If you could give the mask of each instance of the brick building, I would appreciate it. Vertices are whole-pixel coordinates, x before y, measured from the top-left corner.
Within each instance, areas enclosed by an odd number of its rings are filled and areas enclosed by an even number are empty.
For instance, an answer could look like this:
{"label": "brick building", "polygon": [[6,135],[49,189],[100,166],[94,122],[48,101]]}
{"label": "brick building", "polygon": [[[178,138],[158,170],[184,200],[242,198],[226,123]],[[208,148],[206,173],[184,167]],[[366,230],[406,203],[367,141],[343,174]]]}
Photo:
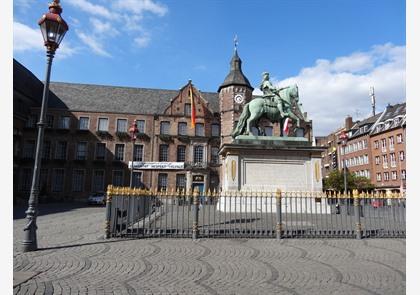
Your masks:
{"label": "brick building", "polygon": [[338,169],[339,155],[338,151],[339,145],[338,143],[341,132],[346,130],[343,126],[335,131],[326,136],[319,136],[315,137],[315,146],[325,147],[325,151],[321,153],[321,165],[322,177],[323,179],[327,178],[329,174],[333,171]]}
{"label": "brick building", "polygon": [[[130,181],[130,172],[129,165],[134,164],[133,182],[135,186],[150,188],[180,188],[191,189],[197,186],[200,190],[219,189],[220,175],[219,149],[222,143],[232,142],[231,133],[242,111],[243,105],[252,99],[252,87],[242,71],[242,62],[235,48],[230,64],[230,70],[217,92],[201,92],[190,80],[178,90],[167,90],[51,82],[40,177],[40,195],[58,199],[68,198],[81,199],[86,198],[91,192],[104,191],[108,184],[128,186]],[[16,149],[14,180],[16,181],[15,196],[22,199],[27,199],[31,185],[38,117],[43,84],[29,71],[15,61],[14,94],[15,100],[24,90],[37,95],[33,104],[27,104],[27,112],[22,117],[22,134],[15,143]],[[267,135],[280,135],[280,125],[261,119]],[[134,147],[127,129],[135,119],[139,130]],[[191,128],[191,101],[189,93],[191,88],[197,117],[195,128]],[[310,139],[312,122],[307,121],[305,135]]]}
{"label": "brick building", "polygon": [[406,187],[406,149],[405,145],[406,139],[406,103],[393,105],[388,105],[383,114],[374,125],[370,134],[370,144],[372,147],[372,181],[379,190],[405,191]]}
{"label": "brick building", "polygon": [[[322,174],[323,178],[327,178],[329,173],[336,169],[342,170],[345,162],[348,171],[357,175],[367,177],[378,191],[405,191],[406,187],[405,181],[406,177],[405,152],[405,134],[406,120],[405,103],[393,105],[389,105],[384,111],[361,121],[353,122],[351,117],[346,117],[344,126],[326,136],[320,137],[316,137],[316,145],[326,147],[326,151],[322,153]],[[348,139],[345,147],[339,137],[342,132],[346,132]]]}
{"label": "brick building", "polygon": [[341,170],[344,166],[344,161],[349,172],[353,173],[357,176],[363,176],[371,179],[372,168],[371,161],[372,157],[371,152],[372,151],[369,138],[371,129],[380,116],[381,113],[350,125],[351,126],[347,131],[348,140],[345,146],[339,140],[339,155],[340,153],[339,167]]}

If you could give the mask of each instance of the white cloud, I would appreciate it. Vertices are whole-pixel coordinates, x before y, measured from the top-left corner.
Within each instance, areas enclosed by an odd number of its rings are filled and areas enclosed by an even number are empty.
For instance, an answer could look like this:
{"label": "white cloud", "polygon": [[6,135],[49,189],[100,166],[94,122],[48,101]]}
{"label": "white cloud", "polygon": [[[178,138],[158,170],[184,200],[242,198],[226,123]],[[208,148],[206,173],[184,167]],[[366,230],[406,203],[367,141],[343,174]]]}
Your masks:
{"label": "white cloud", "polygon": [[[78,0],[73,0],[68,3],[81,11],[90,15],[88,18],[90,25],[88,34],[88,24],[82,25],[82,19],[80,23],[75,19],[71,20],[76,23],[78,29],[77,34],[81,41],[84,43],[95,53],[102,56],[110,57],[111,55],[106,48],[106,44],[110,44],[109,40],[117,36],[123,31],[127,32],[131,36],[132,44],[139,47],[146,47],[150,44],[151,38],[151,33],[143,28],[141,21],[146,12],[159,16],[163,16],[168,12],[168,8],[164,5],[152,0],[131,0],[101,1],[100,4],[92,3],[94,1]],[[139,30],[142,34],[136,37],[132,34],[138,34]],[[87,29],[82,29],[83,26]]]}
{"label": "white cloud", "polygon": [[71,0],[73,1],[68,1],[67,3],[74,6],[84,12],[95,15],[96,16],[100,16],[109,19],[115,19],[119,16],[117,14],[112,12],[107,8],[105,6],[93,4],[85,0]]}
{"label": "white cloud", "polygon": [[[384,107],[389,103],[393,104],[405,101],[405,80],[406,76],[405,67],[405,46],[398,46],[389,43],[373,46],[368,52],[357,52],[346,56],[338,57],[334,60],[318,59],[314,66],[302,69],[297,76],[287,78],[280,81],[274,79],[273,83],[278,86],[285,86],[296,83],[299,87],[299,94],[304,110],[308,112],[308,117],[313,120],[314,132],[315,136],[328,134],[343,125],[345,116],[350,114],[354,119],[364,119],[371,115],[371,107],[369,93],[369,87],[374,85],[377,105],[377,112],[383,111]],[[262,93],[256,89],[255,94]]]}
{"label": "white cloud", "polygon": [[113,7],[120,10],[127,11],[131,12],[135,14],[142,14],[145,12],[149,12],[155,14],[159,16],[164,16],[167,12],[168,11],[167,7],[151,0],[118,0],[113,3]]}
{"label": "white cloud", "polygon": [[144,36],[140,36],[134,39],[135,44],[140,47],[147,47],[150,42],[151,39],[149,35],[147,34],[142,35]]}
{"label": "white cloud", "polygon": [[111,57],[111,54],[106,51],[100,41],[80,31],[76,31],[77,36],[79,37],[82,42],[86,45],[95,53],[101,56],[107,57]]}
{"label": "white cloud", "polygon": [[[24,24],[15,21],[13,24],[13,39],[14,51],[16,52],[37,51],[41,51],[45,52],[44,41],[41,33],[40,28],[34,29]],[[74,48],[67,42],[64,39],[57,52],[56,56],[59,58],[65,58],[73,55],[78,52],[78,48]]]}
{"label": "white cloud", "polygon": [[21,52],[21,51],[44,50],[44,43],[40,29],[34,29],[30,27],[18,22],[13,22],[13,41],[14,51]]}
{"label": "white cloud", "polygon": [[104,35],[115,36],[119,34],[118,30],[115,29],[111,23],[106,21],[102,21],[96,18],[90,18],[90,22],[92,25],[95,33],[96,33],[103,36]]}

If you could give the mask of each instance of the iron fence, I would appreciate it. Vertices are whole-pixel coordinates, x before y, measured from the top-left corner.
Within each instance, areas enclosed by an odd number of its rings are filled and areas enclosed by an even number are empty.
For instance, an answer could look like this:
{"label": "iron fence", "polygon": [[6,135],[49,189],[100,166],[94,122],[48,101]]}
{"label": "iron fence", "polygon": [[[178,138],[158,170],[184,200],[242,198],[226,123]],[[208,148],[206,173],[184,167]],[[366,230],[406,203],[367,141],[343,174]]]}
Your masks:
{"label": "iron fence", "polygon": [[201,194],[197,191],[151,191],[109,186],[107,194],[105,238],[116,237],[186,237],[194,239],[201,237],[215,238],[220,237],[232,238],[236,237],[257,238],[305,238],[328,237],[359,238],[388,237],[405,237],[405,211],[406,201],[405,194],[395,193],[360,193],[356,190],[348,194],[316,192],[257,192],[248,191],[219,193],[209,191]]}

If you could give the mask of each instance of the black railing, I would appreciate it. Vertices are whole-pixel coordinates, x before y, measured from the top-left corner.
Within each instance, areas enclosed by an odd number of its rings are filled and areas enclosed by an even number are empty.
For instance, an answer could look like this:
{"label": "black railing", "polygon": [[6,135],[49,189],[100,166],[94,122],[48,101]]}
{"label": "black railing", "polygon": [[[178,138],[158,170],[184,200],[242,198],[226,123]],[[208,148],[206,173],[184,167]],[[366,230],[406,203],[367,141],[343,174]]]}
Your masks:
{"label": "black railing", "polygon": [[305,237],[309,238],[324,237],[370,238],[377,237],[405,237],[405,194],[366,194],[355,191],[351,194],[330,194],[314,192],[229,192],[220,194],[208,192],[203,194],[188,192],[154,192],[137,189],[122,188],[109,186],[108,190],[106,224],[106,237],[189,237],[194,239],[200,237],[253,237],[290,238]]}

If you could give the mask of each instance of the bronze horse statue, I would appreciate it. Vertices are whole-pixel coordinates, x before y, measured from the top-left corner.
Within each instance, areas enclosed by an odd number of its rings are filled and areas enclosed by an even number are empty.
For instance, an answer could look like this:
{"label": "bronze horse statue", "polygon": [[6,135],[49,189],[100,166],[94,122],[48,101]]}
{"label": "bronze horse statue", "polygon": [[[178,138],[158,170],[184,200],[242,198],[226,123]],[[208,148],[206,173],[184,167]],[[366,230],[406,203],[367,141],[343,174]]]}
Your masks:
{"label": "bronze horse statue", "polygon": [[[252,126],[258,128],[260,135],[262,131],[258,124],[260,119],[264,117],[271,121],[272,123],[279,122],[281,127],[282,127],[286,118],[289,118],[295,121],[298,127],[300,124],[300,118],[291,110],[296,105],[299,109],[298,101],[299,103],[298,86],[294,84],[278,91],[274,97],[268,98],[258,97],[245,104],[237,125],[235,129],[232,133],[232,138],[242,134],[247,135],[252,134],[251,130]],[[281,102],[284,115],[283,117],[278,106]]]}

